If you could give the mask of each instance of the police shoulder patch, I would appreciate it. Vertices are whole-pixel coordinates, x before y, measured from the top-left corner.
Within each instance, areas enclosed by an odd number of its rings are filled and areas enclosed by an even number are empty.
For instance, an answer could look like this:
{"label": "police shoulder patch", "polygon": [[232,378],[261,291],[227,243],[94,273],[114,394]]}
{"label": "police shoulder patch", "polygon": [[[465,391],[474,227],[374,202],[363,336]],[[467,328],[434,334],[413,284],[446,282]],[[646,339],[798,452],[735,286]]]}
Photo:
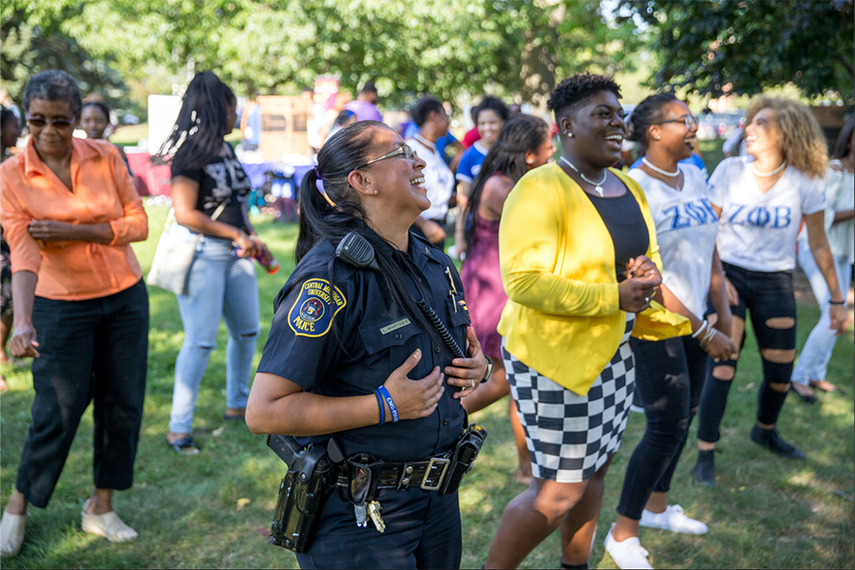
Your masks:
{"label": "police shoulder patch", "polygon": [[326,279],[313,278],[304,282],[299,295],[288,313],[288,324],[297,336],[320,337],[326,334],[330,330],[334,316],[348,303],[341,291],[336,287],[332,287]]}

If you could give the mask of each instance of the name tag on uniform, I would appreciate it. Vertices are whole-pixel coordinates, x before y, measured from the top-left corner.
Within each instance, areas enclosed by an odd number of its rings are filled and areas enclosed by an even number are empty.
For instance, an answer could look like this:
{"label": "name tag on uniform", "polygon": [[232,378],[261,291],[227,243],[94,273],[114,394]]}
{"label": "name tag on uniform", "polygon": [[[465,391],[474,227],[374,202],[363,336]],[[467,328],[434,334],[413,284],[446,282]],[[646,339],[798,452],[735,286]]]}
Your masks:
{"label": "name tag on uniform", "polygon": [[326,279],[310,279],[303,283],[299,296],[290,309],[288,316],[289,325],[297,336],[320,337],[326,334],[330,330],[334,316],[346,305],[346,299],[337,287],[332,287]]}
{"label": "name tag on uniform", "polygon": [[405,326],[410,324],[412,322],[407,318],[402,319],[396,322],[381,328],[380,331],[384,335],[399,329]]}

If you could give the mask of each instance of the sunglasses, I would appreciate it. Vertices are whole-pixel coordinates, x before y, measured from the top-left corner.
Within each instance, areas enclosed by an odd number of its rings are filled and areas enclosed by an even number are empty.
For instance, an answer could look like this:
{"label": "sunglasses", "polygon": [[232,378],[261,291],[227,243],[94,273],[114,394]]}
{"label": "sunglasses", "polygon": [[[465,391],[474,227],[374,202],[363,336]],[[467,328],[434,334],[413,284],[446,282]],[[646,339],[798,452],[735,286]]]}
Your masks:
{"label": "sunglasses", "polygon": [[652,124],[659,125],[669,123],[684,123],[686,129],[690,129],[694,126],[696,126],[699,124],[698,120],[695,116],[691,115],[686,115],[679,118],[662,121]]}
{"label": "sunglasses", "polygon": [[380,157],[373,159],[354,169],[357,170],[368,166],[385,159],[399,157],[397,156],[402,156],[408,160],[413,160],[418,156],[415,150],[413,150],[408,144],[404,144],[397,149]]}
{"label": "sunglasses", "polygon": [[65,118],[47,119],[40,117],[27,117],[26,121],[30,127],[41,128],[49,124],[58,130],[65,130],[71,127],[74,121]]}

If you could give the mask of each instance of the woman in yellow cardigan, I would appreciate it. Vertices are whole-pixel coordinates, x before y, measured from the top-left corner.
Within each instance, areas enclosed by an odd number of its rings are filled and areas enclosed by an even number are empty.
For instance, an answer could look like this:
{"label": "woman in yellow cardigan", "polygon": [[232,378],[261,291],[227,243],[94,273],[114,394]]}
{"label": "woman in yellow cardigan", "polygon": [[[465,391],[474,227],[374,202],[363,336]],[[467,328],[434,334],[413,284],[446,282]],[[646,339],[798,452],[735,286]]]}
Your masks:
{"label": "woman in yellow cardigan", "polygon": [[642,190],[633,180],[609,166],[618,162],[625,126],[618,85],[608,77],[584,73],[563,80],[550,96],[549,107],[555,114],[563,149],[560,160],[526,174],[508,197],[500,226],[499,243],[502,280],[509,298],[498,329],[503,336],[503,359],[532,458],[533,484],[507,505],[486,561],[485,568],[514,568],[546,537],[561,525],[562,568],[586,568],[603,496],[604,477],[625,429],[634,387],[634,362],[628,340],[631,333],[650,339],[689,333],[685,320],[665,311],[654,299],[661,280],[655,230]]}

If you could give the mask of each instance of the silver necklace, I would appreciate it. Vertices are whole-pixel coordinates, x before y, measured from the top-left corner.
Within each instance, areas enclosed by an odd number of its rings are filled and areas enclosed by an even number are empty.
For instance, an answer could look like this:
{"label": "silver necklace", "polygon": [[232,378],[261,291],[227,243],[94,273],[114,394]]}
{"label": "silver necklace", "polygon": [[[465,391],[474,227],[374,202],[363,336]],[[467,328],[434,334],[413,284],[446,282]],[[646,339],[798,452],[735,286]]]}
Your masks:
{"label": "silver necklace", "polygon": [[769,172],[763,173],[757,170],[753,162],[751,163],[751,167],[753,174],[759,177],[766,178],[772,177],[780,172],[785,169],[788,163],[787,163],[786,159],[780,166]]}
{"label": "silver necklace", "polygon": [[607,180],[608,170],[604,170],[603,177],[599,182],[593,181],[588,178],[574,165],[567,159],[562,155],[559,160],[564,162],[566,164],[580,176],[584,181],[593,186],[595,191],[603,198],[604,190],[601,185]]}
{"label": "silver necklace", "polygon": [[642,162],[649,168],[655,172],[668,177],[677,177],[680,173],[679,167],[677,167],[677,170],[673,172],[670,172],[663,169],[659,168],[654,165],[643,156]]}

